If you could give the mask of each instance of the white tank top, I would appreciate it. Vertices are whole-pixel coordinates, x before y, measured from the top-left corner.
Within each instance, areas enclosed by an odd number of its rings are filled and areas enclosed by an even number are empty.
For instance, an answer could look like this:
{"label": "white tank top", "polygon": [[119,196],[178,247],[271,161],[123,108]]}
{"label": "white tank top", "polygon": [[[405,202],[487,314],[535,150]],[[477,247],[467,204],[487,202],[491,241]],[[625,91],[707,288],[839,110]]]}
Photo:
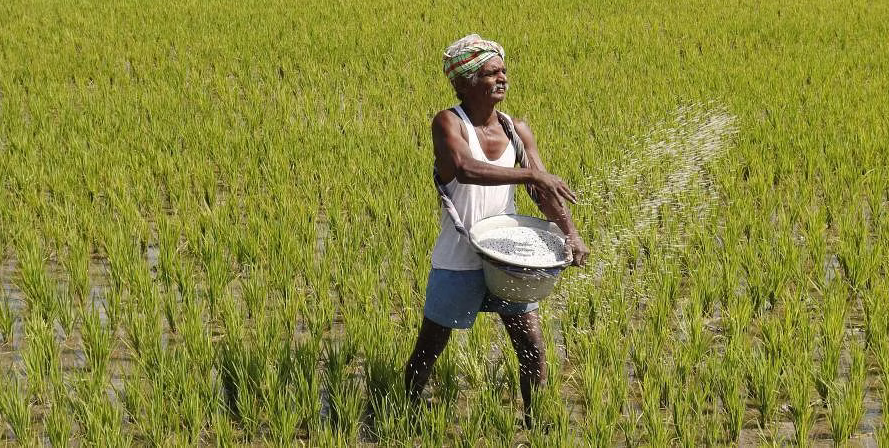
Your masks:
{"label": "white tank top", "polygon": [[[462,184],[455,178],[445,186],[454,205],[467,231],[470,231],[473,224],[480,220],[494,215],[515,213],[514,193],[515,185],[484,186],[471,184]],[[442,207],[440,223],[440,232],[433,250],[431,259],[433,268],[455,270],[473,270],[482,268],[481,260],[471,247],[470,243],[455,230],[454,224],[446,211]],[[461,118],[468,137],[469,146],[472,157],[476,160],[504,167],[514,167],[516,162],[515,151],[510,141],[498,160],[489,160],[480,146],[474,127],[460,106],[455,106],[455,110]],[[505,117],[511,121],[511,117]]]}

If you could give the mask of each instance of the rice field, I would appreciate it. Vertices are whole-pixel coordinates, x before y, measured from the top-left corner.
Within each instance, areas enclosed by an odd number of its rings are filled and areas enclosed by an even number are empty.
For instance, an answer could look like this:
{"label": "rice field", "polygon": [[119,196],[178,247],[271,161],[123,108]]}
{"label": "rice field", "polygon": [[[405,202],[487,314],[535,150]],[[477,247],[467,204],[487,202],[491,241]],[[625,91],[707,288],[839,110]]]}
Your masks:
{"label": "rice field", "polygon": [[[306,446],[889,446],[889,100],[889,3],[864,1],[594,2],[542,0],[477,2],[305,1],[288,4],[258,1],[154,2],[13,0],[0,3],[0,441],[13,446],[247,445]],[[455,333],[426,390],[428,406],[412,409],[404,397],[402,372],[420,324],[430,255],[438,230],[439,210],[432,180],[431,117],[457,102],[440,68],[440,54],[450,42],[473,31],[503,44],[512,87],[501,109],[530,123],[550,171],[564,178],[582,197],[571,213],[592,251],[587,268],[569,270],[541,307],[550,379],[535,395],[536,430],[522,430],[515,354],[496,316],[483,315],[471,330]],[[519,193],[519,212],[539,215],[523,192]]]}

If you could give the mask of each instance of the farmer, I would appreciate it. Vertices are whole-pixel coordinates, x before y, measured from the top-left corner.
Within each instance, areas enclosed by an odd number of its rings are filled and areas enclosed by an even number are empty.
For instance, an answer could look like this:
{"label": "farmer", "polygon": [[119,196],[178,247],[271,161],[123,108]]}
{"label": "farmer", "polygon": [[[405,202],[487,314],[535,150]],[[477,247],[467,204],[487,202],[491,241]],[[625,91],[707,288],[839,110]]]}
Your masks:
{"label": "farmer", "polygon": [[[507,115],[498,116],[495,106],[504,99],[509,84],[502,46],[473,34],[456,41],[445,51],[443,59],[444,71],[454,89],[461,105],[437,113],[431,125],[435,159],[435,169],[466,229],[485,217],[515,212],[514,193],[516,184],[523,184],[536,194],[541,211],[566,234],[574,265],[583,266],[589,253],[571,218],[565,202],[576,202],[575,195],[561,179],[547,172],[542,162],[530,127],[523,121],[511,122]],[[418,400],[436,361],[448,342],[452,329],[470,329],[479,311],[498,312],[518,357],[521,394],[523,399],[526,427],[531,427],[530,410],[532,390],[547,379],[544,348],[536,303],[513,303],[491,296],[486,287],[480,259],[465,238],[459,235],[449,214],[443,211],[440,232],[432,254],[432,268],[428,278],[424,315],[415,348],[405,368],[405,383],[407,394],[414,402]],[[514,131],[523,143],[527,168],[516,167],[518,153],[508,136]]]}

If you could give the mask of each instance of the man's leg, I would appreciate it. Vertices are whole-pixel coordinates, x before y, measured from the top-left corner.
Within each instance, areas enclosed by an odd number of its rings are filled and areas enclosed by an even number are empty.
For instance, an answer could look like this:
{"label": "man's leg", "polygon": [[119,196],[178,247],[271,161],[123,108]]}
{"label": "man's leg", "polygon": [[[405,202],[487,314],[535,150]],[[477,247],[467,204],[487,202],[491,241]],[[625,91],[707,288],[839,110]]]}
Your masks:
{"label": "man's leg", "polygon": [[523,400],[526,427],[530,429],[532,425],[531,416],[531,397],[532,391],[545,382],[547,377],[545,357],[545,347],[539,321],[538,311],[534,310],[523,314],[513,315],[500,315],[518,358],[519,368],[520,388]]}
{"label": "man's leg", "polygon": [[408,397],[415,403],[419,398],[428,380],[435,362],[446,346],[452,329],[440,325],[424,317],[419,333],[415,348],[405,368],[405,387]]}

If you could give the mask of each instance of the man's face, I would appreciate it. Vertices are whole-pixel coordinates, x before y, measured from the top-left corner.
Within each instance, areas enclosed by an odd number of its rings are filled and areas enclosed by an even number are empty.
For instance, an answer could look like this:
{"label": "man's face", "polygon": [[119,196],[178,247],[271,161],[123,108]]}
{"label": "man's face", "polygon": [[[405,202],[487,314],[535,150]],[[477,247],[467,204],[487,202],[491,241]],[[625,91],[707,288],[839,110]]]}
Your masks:
{"label": "man's face", "polygon": [[465,82],[463,86],[463,93],[466,100],[474,102],[491,102],[496,103],[501,101],[505,98],[505,94],[508,87],[508,80],[506,74],[506,68],[503,61],[499,56],[495,56],[487,61],[476,73],[476,82],[474,85],[469,82]]}

